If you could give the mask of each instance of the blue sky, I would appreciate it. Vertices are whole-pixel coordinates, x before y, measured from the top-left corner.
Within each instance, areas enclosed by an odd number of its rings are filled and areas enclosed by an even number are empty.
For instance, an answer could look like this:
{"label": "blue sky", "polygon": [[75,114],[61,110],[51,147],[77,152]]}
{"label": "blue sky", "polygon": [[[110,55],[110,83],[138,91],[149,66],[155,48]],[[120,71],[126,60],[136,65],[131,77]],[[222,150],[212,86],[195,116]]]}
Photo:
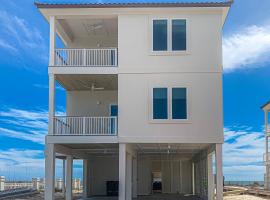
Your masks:
{"label": "blue sky", "polygon": [[[44,163],[44,136],[47,130],[47,116],[48,82],[47,69],[48,61],[49,27],[47,23],[35,7],[32,0],[0,0],[0,88],[1,92],[0,99],[0,175],[4,175],[9,179],[28,179],[32,177],[43,177]],[[264,0],[257,1],[251,0],[235,0],[224,27],[223,38],[224,66],[224,127],[225,138],[224,153],[224,173],[227,180],[263,180],[264,169],[262,161],[262,155],[264,151],[263,116],[260,106],[270,99],[270,67],[270,0]],[[65,92],[58,86],[57,93],[57,112],[65,112]],[[73,176],[80,176],[81,171],[79,162]]]}

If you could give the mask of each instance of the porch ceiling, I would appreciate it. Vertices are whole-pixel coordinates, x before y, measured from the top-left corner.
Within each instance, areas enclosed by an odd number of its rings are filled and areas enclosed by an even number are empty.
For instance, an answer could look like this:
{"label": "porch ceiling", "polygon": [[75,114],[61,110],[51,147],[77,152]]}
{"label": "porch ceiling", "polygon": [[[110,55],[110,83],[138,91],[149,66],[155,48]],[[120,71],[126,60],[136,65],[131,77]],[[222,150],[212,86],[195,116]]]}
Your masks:
{"label": "porch ceiling", "polygon": [[93,83],[95,87],[100,88],[104,88],[104,90],[117,90],[118,88],[118,82],[117,75],[102,75],[104,74],[96,75],[73,75],[68,74],[64,75],[56,75],[56,80],[60,83],[62,87],[69,91],[80,90],[86,90],[90,91],[92,85]]}
{"label": "porch ceiling", "polygon": [[[159,143],[151,143],[144,144],[146,143],[141,143],[139,144],[132,144],[134,150],[135,149],[141,155],[169,155],[167,154],[174,155],[181,155],[189,158],[198,153],[202,150],[206,149],[212,144],[181,144]],[[82,152],[87,154],[96,155],[113,154],[117,155],[119,150],[119,144],[117,143],[106,143],[102,144],[98,143],[94,143],[92,144],[67,144],[63,145],[74,150],[75,151]]]}
{"label": "porch ceiling", "polygon": [[155,143],[151,144],[137,144],[138,152],[141,154],[190,154],[192,155],[197,153],[204,149],[206,149],[211,144],[187,144],[161,143]]}
{"label": "porch ceiling", "polygon": [[88,43],[90,38],[96,40],[104,39],[112,41],[117,41],[118,25],[118,21],[117,16],[96,16],[86,17],[82,19],[80,18],[71,18],[57,19],[56,27],[60,35],[63,39],[68,38],[67,42],[73,47],[75,46],[80,47],[86,47],[84,43]]}

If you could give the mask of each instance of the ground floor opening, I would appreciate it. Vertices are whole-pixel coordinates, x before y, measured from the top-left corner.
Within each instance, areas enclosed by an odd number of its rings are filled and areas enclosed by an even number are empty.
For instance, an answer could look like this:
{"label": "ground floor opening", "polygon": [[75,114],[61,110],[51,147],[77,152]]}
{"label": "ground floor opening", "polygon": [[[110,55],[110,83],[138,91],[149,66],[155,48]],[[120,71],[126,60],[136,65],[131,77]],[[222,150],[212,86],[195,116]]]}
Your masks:
{"label": "ground floor opening", "polygon": [[221,159],[221,144],[194,144],[142,143],[130,144],[124,143],[120,144],[116,143],[111,144],[107,143],[101,144],[46,144],[46,175],[45,200],[50,200],[54,199],[55,177],[55,158],[59,158],[63,160],[63,190],[66,200],[71,200],[73,195],[72,172],[72,163],[74,159],[79,159],[83,160],[82,199],[108,199],[131,200],[136,199],[140,200],[149,199],[160,199],[169,200],[173,199],[188,200],[199,199],[222,200],[223,181]]}

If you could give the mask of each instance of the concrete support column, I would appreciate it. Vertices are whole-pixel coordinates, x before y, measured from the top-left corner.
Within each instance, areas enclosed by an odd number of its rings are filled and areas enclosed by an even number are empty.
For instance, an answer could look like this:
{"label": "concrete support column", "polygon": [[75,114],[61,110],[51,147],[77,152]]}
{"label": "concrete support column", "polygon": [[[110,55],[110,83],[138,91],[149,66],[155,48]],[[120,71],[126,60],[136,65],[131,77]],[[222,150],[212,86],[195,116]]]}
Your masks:
{"label": "concrete support column", "polygon": [[88,198],[90,195],[90,178],[89,180],[90,176],[90,163],[88,159],[84,159],[83,162],[83,196],[84,198]]}
{"label": "concrete support column", "polygon": [[208,176],[208,200],[214,200],[214,181],[213,166],[213,155],[211,152],[209,155],[208,153],[207,160]]}
{"label": "concrete support column", "polygon": [[119,200],[126,200],[126,156],[127,158],[126,149],[126,144],[121,144],[120,142],[119,147]]}
{"label": "concrete support column", "polygon": [[195,195],[195,164],[196,163],[192,162],[192,194]]}
{"label": "concrete support column", "polygon": [[49,65],[52,66],[55,64],[55,40],[56,36],[55,31],[56,33],[55,26],[55,16],[50,16],[50,20],[49,18],[50,22],[50,48],[49,61]]}
{"label": "concrete support column", "polygon": [[51,135],[53,134],[54,128],[54,124],[55,108],[55,75],[53,74],[49,74],[49,121],[48,134]]}
{"label": "concrete support column", "polygon": [[216,144],[216,153],[215,151],[216,158],[216,200],[223,200],[223,178],[222,161],[222,144]]}
{"label": "concrete support column", "polygon": [[66,178],[65,180],[66,176],[66,161],[67,160],[63,159],[63,165],[62,163],[63,167],[63,172],[62,179],[63,177],[62,181],[63,179],[62,184],[62,192],[64,195],[65,197],[66,180],[65,182]]}
{"label": "concrete support column", "polygon": [[138,174],[137,169],[137,157],[135,157],[133,158],[132,169],[132,196],[133,198],[137,198],[137,172]]}
{"label": "concrete support column", "polygon": [[73,169],[73,160],[72,156],[67,156],[66,171],[66,200],[72,200],[72,185]]}
{"label": "concrete support column", "polygon": [[45,155],[45,200],[54,200],[55,184],[55,148],[54,144],[48,144],[47,142],[46,146]]}
{"label": "concrete support column", "polygon": [[126,166],[126,200],[132,200],[132,170],[133,172],[132,167],[132,156],[129,152],[127,155]]}

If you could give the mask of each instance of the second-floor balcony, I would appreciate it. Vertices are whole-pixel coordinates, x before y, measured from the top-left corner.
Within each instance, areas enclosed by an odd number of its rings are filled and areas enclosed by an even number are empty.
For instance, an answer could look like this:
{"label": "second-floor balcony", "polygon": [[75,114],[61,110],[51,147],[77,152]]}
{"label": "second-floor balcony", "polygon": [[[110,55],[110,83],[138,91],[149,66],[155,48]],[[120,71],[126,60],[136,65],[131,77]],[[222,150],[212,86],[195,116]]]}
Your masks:
{"label": "second-floor balcony", "polygon": [[55,49],[55,53],[54,66],[59,67],[117,67],[118,63],[118,59],[117,48],[88,48],[80,49],[76,48],[72,49],[68,48],[58,48],[60,49]]}
{"label": "second-floor balcony", "polygon": [[95,136],[116,136],[117,134],[117,117],[109,116],[111,117],[83,117],[63,116],[55,116],[54,119],[54,128],[53,135],[64,136],[62,135],[77,136],[81,136],[79,135],[86,136],[90,135]]}

